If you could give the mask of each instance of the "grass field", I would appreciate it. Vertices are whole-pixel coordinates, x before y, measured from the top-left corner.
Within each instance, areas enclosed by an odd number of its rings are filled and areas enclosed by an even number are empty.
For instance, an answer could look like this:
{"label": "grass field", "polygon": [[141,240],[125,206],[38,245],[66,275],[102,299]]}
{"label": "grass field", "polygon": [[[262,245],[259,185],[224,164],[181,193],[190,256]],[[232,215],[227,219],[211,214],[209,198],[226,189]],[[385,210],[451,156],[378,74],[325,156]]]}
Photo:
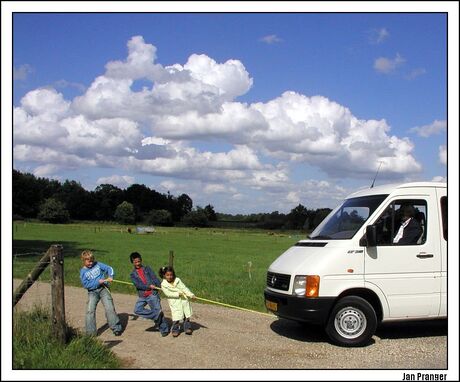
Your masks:
{"label": "grass field", "polygon": [[[168,265],[169,251],[174,251],[174,265],[176,273],[197,296],[258,311],[265,311],[263,295],[267,269],[271,262],[285,250],[305,236],[298,233],[276,233],[264,231],[219,229],[167,228],[160,227],[152,234],[127,233],[128,226],[101,224],[72,224],[58,225],[24,222],[15,222],[13,229],[13,278],[24,278],[41,256],[31,254],[45,252],[51,244],[60,244],[64,246],[65,265],[65,285],[80,286],[79,271],[81,264],[79,256],[82,250],[87,249],[93,250],[97,260],[112,266],[115,271],[115,279],[130,282],[129,275],[132,269],[128,254],[134,251],[141,253],[145,265],[150,265],[156,274],[160,266]],[[111,291],[134,294],[135,290],[131,286],[113,283]],[[49,279],[49,271],[45,270],[41,277],[42,281]]]}

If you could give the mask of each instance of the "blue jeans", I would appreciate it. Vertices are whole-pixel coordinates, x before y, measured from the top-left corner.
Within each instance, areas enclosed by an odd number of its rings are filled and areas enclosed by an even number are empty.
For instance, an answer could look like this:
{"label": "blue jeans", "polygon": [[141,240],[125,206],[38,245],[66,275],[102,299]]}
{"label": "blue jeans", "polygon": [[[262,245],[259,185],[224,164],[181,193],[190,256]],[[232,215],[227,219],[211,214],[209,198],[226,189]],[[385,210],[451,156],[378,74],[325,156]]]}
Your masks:
{"label": "blue jeans", "polygon": [[[165,333],[169,332],[169,328],[167,322],[165,321],[160,302],[160,298],[156,295],[152,294],[146,297],[139,297],[135,305],[134,309],[134,313],[139,316],[144,318],[151,319],[158,324],[161,333]],[[150,309],[145,309],[148,304]]]}
{"label": "blue jeans", "polygon": [[92,291],[88,291],[88,297],[85,321],[86,334],[91,335],[97,335],[96,320],[96,307],[100,299],[104,305],[106,318],[109,326],[113,332],[122,332],[122,327],[120,323],[119,318],[115,310],[113,299],[109,290],[105,287],[101,287],[97,289]]}

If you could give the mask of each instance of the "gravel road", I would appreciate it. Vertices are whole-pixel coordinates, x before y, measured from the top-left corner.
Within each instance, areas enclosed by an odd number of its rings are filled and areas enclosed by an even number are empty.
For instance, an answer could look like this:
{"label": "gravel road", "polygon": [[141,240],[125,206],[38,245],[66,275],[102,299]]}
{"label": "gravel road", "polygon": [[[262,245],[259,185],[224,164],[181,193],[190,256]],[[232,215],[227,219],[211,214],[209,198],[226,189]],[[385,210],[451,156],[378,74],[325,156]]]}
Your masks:
{"label": "gravel road", "polygon": [[[124,368],[143,369],[402,369],[447,369],[447,324],[446,320],[386,325],[378,329],[372,344],[363,348],[342,348],[330,344],[322,330],[314,326],[302,326],[297,323],[248,312],[212,305],[193,303],[193,335],[187,336],[182,333],[177,339],[170,336],[162,338],[151,321],[135,318],[132,313],[136,297],[131,295],[113,293],[115,306],[124,328],[123,336],[115,337],[107,326],[102,305],[98,304],[97,321],[99,337],[124,363]],[[87,293],[83,288],[65,287],[66,321],[75,328],[83,330]],[[50,284],[37,282],[29,290],[18,304],[17,309],[28,309],[35,304],[50,305]],[[169,305],[163,299],[162,304],[166,317],[170,317]],[[20,283],[14,280],[15,287]]]}

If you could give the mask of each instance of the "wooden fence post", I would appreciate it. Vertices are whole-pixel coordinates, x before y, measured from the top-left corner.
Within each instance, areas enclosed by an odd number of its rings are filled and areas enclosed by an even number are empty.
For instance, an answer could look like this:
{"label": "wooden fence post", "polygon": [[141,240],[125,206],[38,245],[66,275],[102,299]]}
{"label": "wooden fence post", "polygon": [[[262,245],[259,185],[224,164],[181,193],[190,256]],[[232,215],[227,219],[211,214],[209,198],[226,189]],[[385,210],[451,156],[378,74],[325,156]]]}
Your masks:
{"label": "wooden fence post", "polygon": [[170,250],[169,255],[169,264],[167,264],[171,267],[173,267],[174,253],[172,250]]}
{"label": "wooden fence post", "polygon": [[16,290],[13,295],[13,307],[16,305],[25,293],[32,285],[38,278],[50,262],[50,248],[39,261],[34,268],[27,276],[22,282]]}
{"label": "wooden fence post", "polygon": [[54,334],[58,340],[64,345],[66,341],[66,329],[65,312],[64,289],[64,270],[63,247],[60,245],[52,245],[50,248],[50,260],[51,282],[52,312],[52,322],[54,330]]}

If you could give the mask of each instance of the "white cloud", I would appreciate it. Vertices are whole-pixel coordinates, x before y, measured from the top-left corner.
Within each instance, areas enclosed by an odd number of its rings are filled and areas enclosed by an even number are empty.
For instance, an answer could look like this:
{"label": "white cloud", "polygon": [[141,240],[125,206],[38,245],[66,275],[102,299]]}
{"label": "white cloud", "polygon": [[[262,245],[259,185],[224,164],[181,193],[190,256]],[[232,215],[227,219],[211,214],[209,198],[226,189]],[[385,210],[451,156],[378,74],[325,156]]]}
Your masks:
{"label": "white cloud", "polygon": [[100,177],[96,182],[98,185],[103,184],[111,184],[115,186],[117,186],[121,188],[125,188],[135,183],[135,178],[130,176],[122,175],[111,175],[113,176],[104,177]]}
{"label": "white cloud", "polygon": [[441,164],[446,165],[447,165],[447,147],[444,145],[443,145],[439,147],[439,160]]}
{"label": "white cloud", "polygon": [[394,59],[391,59],[383,57],[377,58],[374,62],[374,69],[378,72],[385,74],[389,74],[393,72],[399,67],[404,64],[406,60],[398,53],[395,57]]}
{"label": "white cloud", "polygon": [[231,100],[238,96],[245,94],[251,87],[253,82],[242,63],[237,60],[229,60],[222,64],[219,64],[215,61],[207,56],[202,54],[201,55],[193,54],[189,58],[183,69],[190,71],[191,77],[205,84],[216,87],[225,100]]}
{"label": "white cloud", "polygon": [[447,181],[446,177],[442,176],[436,176],[432,178],[432,181],[435,182],[447,182]]}
{"label": "white cloud", "polygon": [[316,166],[333,176],[339,176],[345,172],[348,176],[367,177],[374,172],[379,161],[383,161],[387,164],[383,173],[401,174],[420,171],[421,167],[412,156],[413,144],[407,139],[402,139],[388,135],[390,128],[384,120],[359,120],[351,114],[350,110],[321,96],[309,97],[292,92],[285,92],[282,96],[265,104],[255,104],[251,106],[258,110],[266,119],[269,125],[269,129],[257,131],[251,139],[270,153],[279,154],[284,158],[288,155],[289,160],[303,161]]}
{"label": "white cloud", "polygon": [[[165,67],[156,62],[156,47],[145,42],[141,36],[136,36],[128,41],[128,55],[125,60],[111,61],[106,65],[106,72],[95,79],[82,95],[69,101],[53,88],[42,88],[31,91],[22,98],[20,106],[14,109],[14,161],[19,162],[34,162],[40,173],[57,172],[59,168],[105,167],[131,174],[141,173],[178,179],[202,182],[196,193],[205,191],[217,193],[224,189],[240,201],[246,198],[240,187],[252,190],[267,190],[271,192],[285,192],[282,199],[286,201],[286,194],[292,200],[302,197],[291,184],[291,164],[302,162],[319,169],[332,176],[342,177],[369,178],[374,175],[379,163],[383,161],[381,177],[402,177],[420,171],[421,167],[412,154],[414,146],[410,140],[390,135],[390,129],[385,120],[361,120],[354,116],[349,109],[322,96],[309,97],[289,91],[272,100],[250,104],[238,102],[234,99],[251,89],[253,82],[241,61],[233,59],[220,63],[205,55],[192,54],[184,65],[178,63]],[[195,148],[196,140],[209,143],[225,143],[226,150],[215,151]],[[150,85],[138,91],[133,91],[133,83],[140,79]],[[161,185],[172,190],[173,183]]]}
{"label": "white cloud", "polygon": [[280,42],[282,42],[282,39],[280,38],[275,34],[270,34],[272,35],[268,35],[264,36],[259,40],[267,44],[272,44]]}
{"label": "white cloud", "polygon": [[431,124],[418,127],[414,127],[410,129],[410,131],[415,133],[420,136],[426,138],[432,135],[439,134],[446,131],[447,129],[447,121],[445,120],[436,120],[431,123]]}
{"label": "white cloud", "polygon": [[26,64],[24,64],[17,67],[13,67],[13,80],[16,81],[25,81],[27,78],[29,74],[33,73],[33,69],[30,65]]}
{"label": "white cloud", "polygon": [[379,44],[385,41],[390,35],[390,34],[386,28],[382,28],[378,29],[374,29],[369,32],[369,42],[372,44]]}
{"label": "white cloud", "polygon": [[426,74],[426,69],[422,68],[415,68],[417,69],[413,69],[409,74],[407,74],[405,78],[409,80],[412,80],[422,75]]}
{"label": "white cloud", "polygon": [[134,36],[127,43],[129,53],[126,61],[112,61],[106,64],[106,75],[108,78],[119,79],[128,79],[133,80],[143,78],[151,79],[151,81],[160,80],[166,73],[162,66],[154,63],[156,56],[156,47],[150,44],[146,44],[142,36]]}
{"label": "white cloud", "polygon": [[55,164],[44,164],[46,165],[39,166],[34,169],[33,174],[38,177],[45,177],[55,179],[60,177],[52,174],[59,171],[60,167]]}
{"label": "white cloud", "polygon": [[74,88],[81,92],[83,92],[87,89],[86,88],[83,84],[75,82],[70,82],[63,79],[62,79],[55,82],[54,83],[54,87],[57,88]]}
{"label": "white cloud", "polygon": [[[177,186],[176,182],[168,180],[167,181],[163,181],[160,183],[160,187],[161,187],[166,191],[172,191],[176,190],[178,186]],[[155,188],[154,186],[153,188]]]}
{"label": "white cloud", "polygon": [[236,194],[238,190],[234,187],[229,187],[228,185],[222,184],[208,184],[204,187],[203,191],[208,194],[214,194],[218,193],[223,194]]}
{"label": "white cloud", "polygon": [[61,118],[67,115],[69,111],[70,102],[65,100],[62,94],[51,88],[38,88],[40,89],[33,90],[27,93],[21,100],[22,109],[31,116],[43,115],[48,116],[51,118]]}

